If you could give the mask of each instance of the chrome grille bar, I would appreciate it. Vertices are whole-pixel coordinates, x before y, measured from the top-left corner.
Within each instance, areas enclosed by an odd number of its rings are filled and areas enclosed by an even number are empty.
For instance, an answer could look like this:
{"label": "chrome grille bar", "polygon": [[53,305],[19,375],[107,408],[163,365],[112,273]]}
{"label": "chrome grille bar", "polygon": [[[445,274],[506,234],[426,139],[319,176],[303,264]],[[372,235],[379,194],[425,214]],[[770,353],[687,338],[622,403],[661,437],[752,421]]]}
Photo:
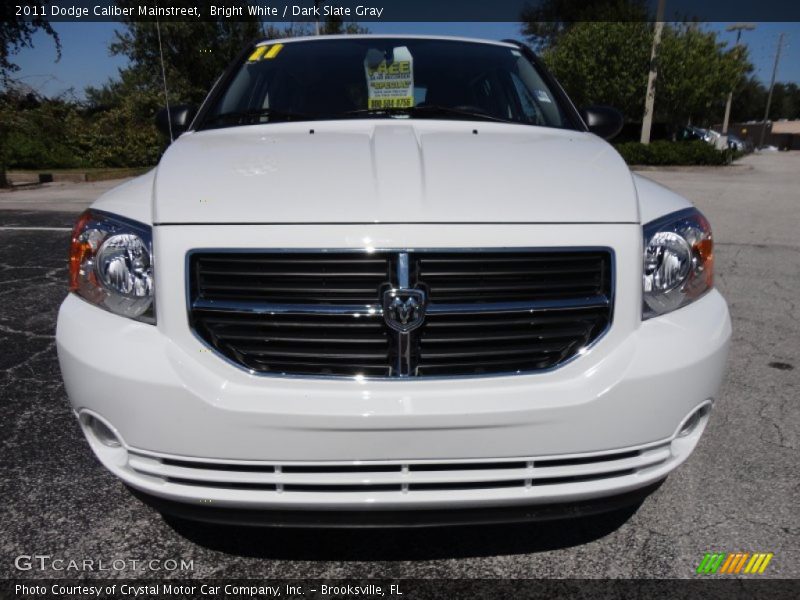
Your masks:
{"label": "chrome grille bar", "polygon": [[[309,304],[277,304],[248,301],[209,300],[197,299],[192,302],[192,308],[200,310],[234,312],[246,312],[258,314],[283,313],[288,314],[336,314],[365,315],[382,314],[382,308],[378,305],[331,305]],[[556,301],[551,300],[476,304],[446,304],[430,303],[425,311],[429,314],[453,314],[521,312],[576,309],[602,307],[609,307],[611,303],[610,299],[604,295]]]}
{"label": "chrome grille bar", "polygon": [[[613,312],[613,252],[607,248],[565,249],[542,249],[326,251],[192,251],[187,257],[187,299],[191,326],[200,339],[232,363],[256,373],[274,375],[396,377],[495,375],[541,371],[561,365],[604,334],[610,325]],[[381,300],[386,291],[418,288],[429,299],[424,324],[410,332],[395,331],[386,325]]]}

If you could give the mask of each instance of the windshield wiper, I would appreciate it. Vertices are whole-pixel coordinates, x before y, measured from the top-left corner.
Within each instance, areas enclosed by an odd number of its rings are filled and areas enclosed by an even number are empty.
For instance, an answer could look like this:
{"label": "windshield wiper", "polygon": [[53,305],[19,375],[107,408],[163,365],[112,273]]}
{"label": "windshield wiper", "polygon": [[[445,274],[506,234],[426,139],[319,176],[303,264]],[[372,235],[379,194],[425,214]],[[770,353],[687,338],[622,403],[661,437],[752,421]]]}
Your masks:
{"label": "windshield wiper", "polygon": [[[280,110],[269,108],[264,108],[242,111],[232,111],[211,116],[203,121],[203,127],[223,121],[231,121],[231,124],[253,124],[252,121],[262,117],[267,117],[269,121],[277,120],[286,121],[295,119],[304,120],[313,120],[311,116],[301,113]],[[250,123],[241,122],[249,119]]]}
{"label": "windshield wiper", "polygon": [[338,116],[355,117],[365,115],[369,116],[372,115],[378,116],[387,115],[405,115],[413,117],[418,116],[425,117],[454,116],[469,117],[473,119],[502,122],[508,123],[513,121],[490,115],[486,113],[472,111],[456,107],[451,107],[439,105],[423,105],[414,107],[402,108],[366,109],[360,109],[344,112]]}

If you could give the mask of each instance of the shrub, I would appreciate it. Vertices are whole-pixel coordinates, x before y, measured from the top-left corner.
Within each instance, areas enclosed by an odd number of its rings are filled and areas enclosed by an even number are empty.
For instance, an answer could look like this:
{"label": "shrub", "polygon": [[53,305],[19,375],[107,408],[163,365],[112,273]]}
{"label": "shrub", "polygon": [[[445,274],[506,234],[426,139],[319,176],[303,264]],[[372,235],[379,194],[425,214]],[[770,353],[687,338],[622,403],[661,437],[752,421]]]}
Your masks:
{"label": "shrub", "polygon": [[10,168],[70,168],[86,166],[86,162],[74,144],[74,132],[81,128],[82,120],[75,106],[61,101],[45,101],[34,107],[22,108],[6,102],[3,115],[9,123],[7,128],[1,132],[3,162]]}
{"label": "shrub", "polygon": [[615,147],[629,165],[721,165],[730,164],[738,155],[732,150],[718,150],[712,145],[702,141],[682,142],[674,142],[661,140],[646,144],[635,142],[618,143]]}
{"label": "shrub", "polygon": [[129,103],[106,110],[95,113],[89,121],[87,128],[80,137],[80,144],[83,149],[83,154],[92,166],[101,167],[137,167],[150,166],[157,163],[165,145],[155,126],[153,116],[138,116]]}

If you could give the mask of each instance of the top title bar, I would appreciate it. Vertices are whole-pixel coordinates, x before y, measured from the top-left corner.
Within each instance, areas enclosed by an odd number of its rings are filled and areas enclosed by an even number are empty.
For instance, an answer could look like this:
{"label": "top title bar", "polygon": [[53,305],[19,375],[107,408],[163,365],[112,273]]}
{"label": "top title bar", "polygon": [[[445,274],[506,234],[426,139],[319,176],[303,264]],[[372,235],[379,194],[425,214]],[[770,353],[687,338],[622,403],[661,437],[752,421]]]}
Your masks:
{"label": "top title bar", "polygon": [[[655,20],[657,0],[631,0],[630,5],[641,10],[619,11],[620,2],[612,0],[583,1],[533,0],[464,0],[453,2],[449,0],[243,0],[194,1],[180,0],[46,0],[37,4],[35,0],[8,0],[2,12],[4,19],[28,19],[43,18],[52,22],[151,21],[177,21],[246,20],[255,19],[271,22],[323,21],[332,18],[348,21],[427,22],[446,21],[501,22],[522,20],[523,13],[540,21],[586,20]],[[742,1],[738,0],[666,0],[664,17],[665,21],[800,21],[800,2],[781,0]]]}

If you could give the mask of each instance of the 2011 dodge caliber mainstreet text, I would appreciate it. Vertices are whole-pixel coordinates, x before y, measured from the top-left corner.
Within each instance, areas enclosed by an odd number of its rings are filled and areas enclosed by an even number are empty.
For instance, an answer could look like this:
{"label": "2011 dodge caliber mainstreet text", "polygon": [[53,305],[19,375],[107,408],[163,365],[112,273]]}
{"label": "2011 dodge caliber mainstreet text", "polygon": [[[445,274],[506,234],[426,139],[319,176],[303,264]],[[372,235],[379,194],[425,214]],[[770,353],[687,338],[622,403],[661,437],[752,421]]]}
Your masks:
{"label": "2011 dodge caliber mainstreet text", "polygon": [[176,138],[154,170],[105,194],[76,221],[70,252],[70,291],[59,313],[57,340],[61,369],[74,412],[98,460],[140,496],[166,513],[223,522],[341,525],[415,525],[531,518],[605,510],[642,498],[690,455],[704,430],[721,382],[731,331],[726,302],[713,286],[714,256],[710,224],[686,199],[634,174],[605,140],[620,131],[621,115],[606,106],[578,110],[524,44],[438,37],[336,36],[261,42],[246,49],[217,82],[199,110],[175,105],[158,118]]}

